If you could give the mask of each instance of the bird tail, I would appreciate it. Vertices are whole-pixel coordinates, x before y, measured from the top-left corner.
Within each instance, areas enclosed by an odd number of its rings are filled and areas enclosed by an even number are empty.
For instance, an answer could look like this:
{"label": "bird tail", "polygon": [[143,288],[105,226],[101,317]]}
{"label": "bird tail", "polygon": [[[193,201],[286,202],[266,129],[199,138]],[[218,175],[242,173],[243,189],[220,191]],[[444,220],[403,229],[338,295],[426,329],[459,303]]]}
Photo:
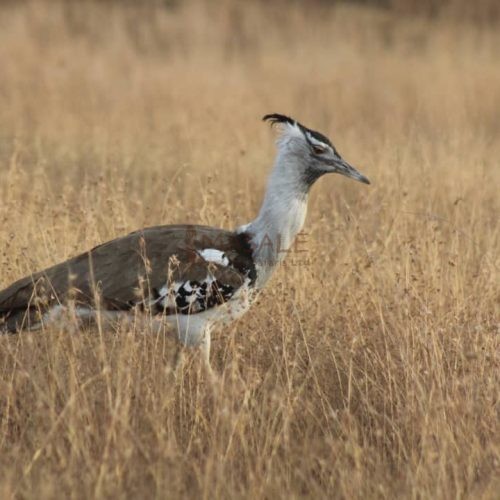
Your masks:
{"label": "bird tail", "polygon": [[19,333],[21,330],[33,328],[37,324],[36,315],[36,311],[30,308],[25,309],[21,307],[20,309],[8,311],[4,311],[0,310],[0,334],[10,334]]}

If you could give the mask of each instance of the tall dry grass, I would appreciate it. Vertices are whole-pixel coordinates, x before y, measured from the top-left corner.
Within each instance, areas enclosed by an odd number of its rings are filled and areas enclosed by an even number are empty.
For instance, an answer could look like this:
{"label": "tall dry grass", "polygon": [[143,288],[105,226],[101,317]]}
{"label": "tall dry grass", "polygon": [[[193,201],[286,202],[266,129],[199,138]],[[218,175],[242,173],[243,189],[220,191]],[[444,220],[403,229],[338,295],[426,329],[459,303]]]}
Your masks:
{"label": "tall dry grass", "polygon": [[404,17],[368,7],[288,4],[283,15],[283,3],[188,2],[163,4],[44,2],[5,3],[0,10],[0,286],[103,241],[143,226],[187,222],[233,227],[250,219],[258,208],[274,153],[272,133],[258,119],[267,112],[285,112],[330,135],[343,154],[373,181],[370,188],[336,176],[322,179],[313,189],[302,252],[294,251],[246,318],[215,336],[212,358],[222,380],[214,388],[206,381],[193,353],[176,376],[172,371],[177,347],[162,338],[135,331],[71,333],[57,330],[0,337],[0,498],[165,498],[186,497],[221,498],[495,498],[499,490],[499,269],[500,33],[470,24]]}

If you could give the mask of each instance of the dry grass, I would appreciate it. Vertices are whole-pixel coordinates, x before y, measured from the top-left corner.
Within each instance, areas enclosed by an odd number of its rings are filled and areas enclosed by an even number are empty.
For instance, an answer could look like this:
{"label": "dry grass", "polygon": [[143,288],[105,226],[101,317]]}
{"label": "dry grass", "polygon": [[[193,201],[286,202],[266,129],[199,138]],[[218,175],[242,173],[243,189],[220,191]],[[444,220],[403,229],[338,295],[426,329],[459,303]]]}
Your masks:
{"label": "dry grass", "polygon": [[215,336],[213,361],[222,378],[218,392],[205,381],[195,354],[189,357],[177,379],[171,372],[175,347],[163,339],[131,331],[113,333],[48,331],[0,338],[0,496],[24,498],[160,497],[247,498],[305,497],[362,498],[495,498],[499,490],[499,238],[500,32],[465,24],[393,17],[391,13],[363,7],[317,5],[311,10],[293,2],[284,17],[277,4],[188,2],[172,7],[82,3],[31,2],[4,4],[0,11],[0,286],[106,240],[146,225],[188,222],[234,227],[256,214],[273,154],[272,134],[258,119],[267,112],[286,112],[331,135],[343,154],[373,181],[369,187],[332,175],[313,188],[303,253],[294,252],[250,313],[235,326]]}

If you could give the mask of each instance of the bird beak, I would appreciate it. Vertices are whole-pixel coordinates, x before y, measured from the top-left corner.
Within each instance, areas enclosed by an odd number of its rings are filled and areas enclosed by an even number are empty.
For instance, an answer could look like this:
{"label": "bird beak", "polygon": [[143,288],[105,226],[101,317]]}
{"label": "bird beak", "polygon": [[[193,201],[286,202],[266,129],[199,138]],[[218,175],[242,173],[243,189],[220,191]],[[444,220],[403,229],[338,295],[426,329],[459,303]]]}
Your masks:
{"label": "bird beak", "polygon": [[370,184],[370,182],[367,177],[366,177],[344,160],[341,158],[334,161],[335,172],[358,181],[366,184]]}

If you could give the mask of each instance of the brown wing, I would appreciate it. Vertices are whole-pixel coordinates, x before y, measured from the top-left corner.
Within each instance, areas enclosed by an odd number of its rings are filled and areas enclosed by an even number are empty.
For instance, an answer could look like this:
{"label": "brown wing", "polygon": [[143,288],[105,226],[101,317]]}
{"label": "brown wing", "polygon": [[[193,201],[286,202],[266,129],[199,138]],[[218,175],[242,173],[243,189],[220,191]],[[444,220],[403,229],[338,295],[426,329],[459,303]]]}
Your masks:
{"label": "brown wing", "polygon": [[[33,323],[37,315],[58,303],[63,303],[71,297],[77,304],[116,310],[126,310],[138,304],[148,304],[159,295],[159,291],[168,283],[179,283],[190,282],[202,284],[209,274],[217,286],[234,293],[248,277],[252,281],[256,278],[250,248],[244,235],[239,235],[233,232],[202,226],[174,226],[158,226],[141,230],[103,244],[64,262],[22,279],[0,292],[0,320],[9,331],[19,330],[22,323]],[[229,265],[225,266],[207,262],[200,256],[199,251],[207,248],[221,250],[228,259]],[[219,294],[220,300],[213,300],[206,306],[214,306],[222,302],[225,294]],[[167,313],[178,312],[173,308],[163,311]],[[190,313],[203,309],[189,309]]]}

